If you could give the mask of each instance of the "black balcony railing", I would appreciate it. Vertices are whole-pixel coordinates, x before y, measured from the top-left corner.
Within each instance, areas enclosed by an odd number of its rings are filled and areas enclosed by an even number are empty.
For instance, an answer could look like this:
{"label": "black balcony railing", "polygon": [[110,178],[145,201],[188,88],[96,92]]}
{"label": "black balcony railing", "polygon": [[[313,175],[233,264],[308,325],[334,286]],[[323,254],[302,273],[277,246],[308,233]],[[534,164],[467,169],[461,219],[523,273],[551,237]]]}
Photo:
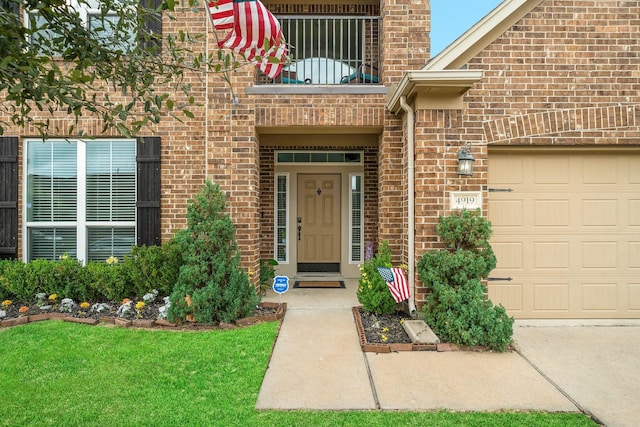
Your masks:
{"label": "black balcony railing", "polygon": [[291,16],[277,16],[290,49],[290,62],[275,79],[270,79],[260,73],[258,84],[305,84],[328,85],[355,84],[378,84],[380,80],[378,72],[380,55],[379,48],[379,38],[380,18],[361,16],[327,16],[323,15],[313,16],[307,15]]}

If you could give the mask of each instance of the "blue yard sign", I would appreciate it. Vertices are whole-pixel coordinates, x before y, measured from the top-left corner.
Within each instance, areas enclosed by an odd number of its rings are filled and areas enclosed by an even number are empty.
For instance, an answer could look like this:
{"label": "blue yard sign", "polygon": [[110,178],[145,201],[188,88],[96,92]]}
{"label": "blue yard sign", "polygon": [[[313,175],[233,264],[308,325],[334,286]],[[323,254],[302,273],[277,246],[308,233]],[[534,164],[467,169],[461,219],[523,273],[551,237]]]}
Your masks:
{"label": "blue yard sign", "polygon": [[287,292],[289,288],[289,278],[286,276],[276,276],[274,279],[273,285],[273,289],[275,293],[281,294]]}

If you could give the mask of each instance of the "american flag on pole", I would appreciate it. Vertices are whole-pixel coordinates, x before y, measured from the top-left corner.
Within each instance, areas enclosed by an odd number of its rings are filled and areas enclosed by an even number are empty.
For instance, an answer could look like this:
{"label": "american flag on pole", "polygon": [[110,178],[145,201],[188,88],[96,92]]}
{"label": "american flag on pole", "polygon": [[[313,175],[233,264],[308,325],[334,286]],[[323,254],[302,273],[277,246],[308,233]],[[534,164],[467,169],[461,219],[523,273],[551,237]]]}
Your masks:
{"label": "american flag on pole", "polygon": [[[287,46],[278,21],[259,0],[213,0],[209,5],[210,15],[215,29],[222,29],[231,28],[231,32],[218,44],[220,48],[228,48],[241,55],[247,60],[253,63],[264,73],[271,78],[277,77],[285,63],[288,52]],[[232,16],[228,17],[230,5],[232,9]]]}
{"label": "american flag on pole", "polygon": [[410,288],[405,274],[403,268],[376,267],[379,273],[385,281],[395,301],[400,302],[404,301],[410,298]]}

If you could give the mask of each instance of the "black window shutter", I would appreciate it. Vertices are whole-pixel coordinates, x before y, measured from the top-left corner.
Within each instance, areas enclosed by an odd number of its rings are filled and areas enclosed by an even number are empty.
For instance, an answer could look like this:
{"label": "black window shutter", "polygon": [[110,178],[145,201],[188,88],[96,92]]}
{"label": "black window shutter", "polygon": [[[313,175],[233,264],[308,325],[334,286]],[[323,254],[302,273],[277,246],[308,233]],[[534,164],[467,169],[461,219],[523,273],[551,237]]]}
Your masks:
{"label": "black window shutter", "polygon": [[137,166],[137,200],[136,204],[137,210],[137,246],[142,246],[161,245],[161,240],[160,236],[161,230],[160,203],[161,193],[160,155],[161,141],[161,137],[141,137],[137,139],[137,154],[136,158]]}
{"label": "black window shutter", "polygon": [[147,9],[155,10],[156,12],[146,16],[144,24],[147,33],[157,35],[157,38],[149,39],[147,38],[141,42],[141,47],[144,49],[151,49],[155,47],[153,51],[156,55],[160,55],[162,46],[162,14],[159,7],[162,5],[162,0],[140,0],[141,7]]}
{"label": "black window shutter", "polygon": [[0,137],[0,259],[13,259],[17,258],[18,216],[18,137]]}

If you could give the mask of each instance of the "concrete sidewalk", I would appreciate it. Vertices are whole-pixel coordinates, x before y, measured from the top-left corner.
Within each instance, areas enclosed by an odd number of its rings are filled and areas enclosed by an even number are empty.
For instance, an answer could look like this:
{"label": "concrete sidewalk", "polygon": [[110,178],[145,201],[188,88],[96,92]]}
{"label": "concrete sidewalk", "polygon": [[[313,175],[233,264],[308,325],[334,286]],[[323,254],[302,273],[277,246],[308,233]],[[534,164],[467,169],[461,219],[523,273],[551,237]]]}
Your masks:
{"label": "concrete sidewalk", "polygon": [[[362,353],[350,308],[359,305],[355,295],[357,281],[346,281],[347,289],[292,289],[281,297],[269,292],[264,301],[287,302],[288,308],[256,405],[258,409],[372,410],[432,410],[445,409],[461,411],[535,410],[553,412],[578,412],[583,410],[611,426],[636,425],[640,412],[638,408],[640,359],[635,351],[623,356],[626,371],[616,374],[608,369],[603,375],[612,375],[616,385],[596,374],[603,364],[612,366],[612,353],[606,352],[606,362],[599,356],[592,360],[585,354],[585,344],[593,350],[611,349],[598,343],[593,346],[589,333],[560,327],[562,344],[550,345],[547,329],[529,324],[515,327],[514,338],[522,353],[424,352]],[[628,333],[637,337],[638,324],[624,328],[624,340],[629,339]],[[589,381],[579,379],[578,371],[594,372]],[[602,334],[611,328],[599,328],[597,332]]]}

